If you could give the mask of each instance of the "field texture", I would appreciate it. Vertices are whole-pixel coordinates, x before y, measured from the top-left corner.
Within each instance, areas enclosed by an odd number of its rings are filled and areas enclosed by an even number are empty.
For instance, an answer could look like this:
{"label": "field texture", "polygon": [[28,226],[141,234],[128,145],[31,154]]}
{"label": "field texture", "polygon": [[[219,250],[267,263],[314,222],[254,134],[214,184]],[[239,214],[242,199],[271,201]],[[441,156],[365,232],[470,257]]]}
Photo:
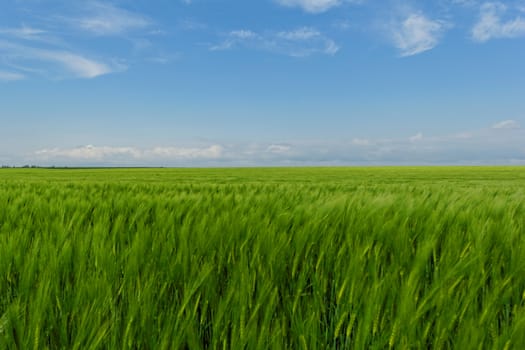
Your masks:
{"label": "field texture", "polygon": [[0,170],[0,349],[199,349],[203,348],[246,349],[294,348],[299,349],[525,349],[525,168],[426,168],[189,169],[71,170]]}

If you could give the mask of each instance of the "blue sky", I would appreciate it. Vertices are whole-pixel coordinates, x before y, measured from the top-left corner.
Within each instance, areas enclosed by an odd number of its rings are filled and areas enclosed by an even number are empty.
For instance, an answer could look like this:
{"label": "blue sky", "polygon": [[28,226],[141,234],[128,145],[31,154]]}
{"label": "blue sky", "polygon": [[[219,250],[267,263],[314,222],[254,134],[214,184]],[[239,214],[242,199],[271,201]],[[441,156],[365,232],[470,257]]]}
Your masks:
{"label": "blue sky", "polygon": [[525,55],[525,1],[434,0],[430,1],[371,0],[126,0],[117,1],[0,0],[0,163],[12,165],[100,165],[193,166],[434,164],[525,164]]}

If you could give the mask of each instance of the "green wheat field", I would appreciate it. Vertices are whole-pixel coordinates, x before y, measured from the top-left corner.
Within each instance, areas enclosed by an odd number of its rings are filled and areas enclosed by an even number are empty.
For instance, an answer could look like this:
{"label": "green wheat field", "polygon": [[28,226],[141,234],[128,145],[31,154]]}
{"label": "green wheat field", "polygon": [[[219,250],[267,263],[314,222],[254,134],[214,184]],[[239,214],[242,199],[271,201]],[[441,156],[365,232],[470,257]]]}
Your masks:
{"label": "green wheat field", "polygon": [[168,169],[1,169],[0,176],[0,349],[446,349],[525,349],[525,167],[396,167],[340,168]]}

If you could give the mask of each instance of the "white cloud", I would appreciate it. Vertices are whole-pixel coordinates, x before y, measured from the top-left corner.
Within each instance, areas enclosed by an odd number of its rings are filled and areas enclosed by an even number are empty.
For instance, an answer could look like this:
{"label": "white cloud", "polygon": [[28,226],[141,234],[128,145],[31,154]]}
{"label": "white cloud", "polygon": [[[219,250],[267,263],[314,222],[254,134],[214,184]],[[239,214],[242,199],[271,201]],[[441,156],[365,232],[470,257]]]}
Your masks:
{"label": "white cloud", "polygon": [[235,30],[230,32],[230,36],[241,39],[248,39],[257,37],[258,35],[254,32],[250,30]]}
{"label": "white cloud", "polygon": [[52,63],[61,67],[76,77],[83,78],[92,78],[110,73],[116,71],[121,70],[125,67],[115,64],[111,65],[94,60],[72,52],[59,50],[35,48],[0,40],[0,56],[6,61],[13,61],[19,64],[21,61],[32,62],[43,62]]}
{"label": "white cloud", "polygon": [[201,158],[208,159],[215,159],[220,158],[223,154],[223,147],[220,145],[210,145],[212,146],[201,148],[195,147],[191,148],[177,147],[157,147],[151,150],[146,151],[142,153],[143,157],[148,158],[152,157],[155,158],[178,159],[176,160],[185,159],[197,159]]}
{"label": "white cloud", "polygon": [[177,27],[185,31],[200,31],[204,30],[208,28],[208,25],[202,22],[194,20],[195,19],[182,19],[184,20],[180,20],[177,24]]}
{"label": "white cloud", "polygon": [[324,12],[330,9],[338,6],[345,2],[358,4],[364,2],[364,0],[274,0],[279,4],[283,6],[290,7],[298,7],[309,13],[319,13]]}
{"label": "white cloud", "polygon": [[520,125],[517,121],[513,120],[506,120],[497,123],[492,126],[493,129],[520,129]]}
{"label": "white cloud", "polygon": [[93,78],[110,73],[114,70],[106,64],[89,59],[73,53],[62,51],[36,50],[35,53],[35,57],[39,59],[60,63],[68,70],[80,78]]}
{"label": "white cloud", "polygon": [[25,76],[22,74],[13,72],[1,71],[0,69],[0,81],[8,82],[9,81],[16,81],[25,79]]}
{"label": "white cloud", "polygon": [[221,51],[230,49],[235,46],[236,43],[235,40],[233,40],[227,39],[217,44],[215,44],[209,47],[209,50],[212,51]]}
{"label": "white cloud", "polygon": [[44,160],[56,158],[67,158],[79,160],[103,160],[106,158],[122,156],[128,156],[135,159],[139,159],[140,152],[131,147],[106,147],[108,146],[99,147],[91,145],[88,145],[70,149],[62,149],[58,148],[50,149],[44,149],[36,151],[35,155]]}
{"label": "white cloud", "polygon": [[253,31],[244,29],[240,30],[235,30],[228,33],[223,41],[210,47],[210,51],[215,51],[231,49],[235,47],[242,47],[288,55],[294,57],[304,57],[316,54],[322,54],[333,55],[338,52],[339,46],[331,39],[325,36],[320,32],[314,28],[308,27],[302,27],[287,31],[258,33]]}
{"label": "white cloud", "polygon": [[33,28],[25,25],[18,28],[0,28],[0,34],[7,35],[11,37],[17,38],[25,40],[42,40],[43,38],[42,36],[46,34],[46,31],[39,29]]}
{"label": "white cloud", "polygon": [[409,138],[410,142],[417,142],[423,140],[423,134],[420,132],[416,134],[417,135],[412,136]]}
{"label": "white cloud", "polygon": [[41,76],[52,79],[73,78],[95,78],[109,73],[125,71],[127,67],[123,60],[118,58],[104,58],[104,53],[91,52],[81,52],[75,49],[74,37],[79,34],[74,31],[84,31],[97,35],[116,36],[134,44],[132,49],[135,59],[140,54],[145,61],[152,61],[149,57],[163,58],[161,62],[168,62],[167,55],[156,51],[152,42],[142,37],[131,37],[133,31],[140,30],[142,35],[151,35],[153,22],[144,16],[116,6],[110,2],[96,1],[74,2],[63,7],[63,12],[48,16],[46,20],[33,19],[39,25],[29,24],[24,24],[18,27],[0,28],[0,63],[11,70],[21,71],[25,74],[2,74],[2,80],[15,80],[24,77],[29,79],[33,76]]}
{"label": "white cloud", "polygon": [[454,138],[461,139],[469,139],[473,137],[472,133],[470,132],[461,132],[453,135]]}
{"label": "white cloud", "polygon": [[449,0],[450,3],[454,5],[458,5],[466,7],[472,7],[478,4],[479,0]]}
{"label": "white cloud", "polygon": [[486,3],[481,6],[480,16],[478,21],[472,29],[472,37],[475,41],[484,42],[494,38],[513,38],[523,36],[525,36],[525,19],[520,16],[518,16],[512,19],[504,20],[503,16],[507,13],[508,7],[502,3],[498,2],[492,2],[490,3]]}
{"label": "white cloud", "polygon": [[151,21],[144,16],[114,6],[108,3],[96,2],[89,4],[88,11],[88,15],[70,20],[69,22],[74,26],[97,35],[116,35],[123,34],[129,31],[143,29],[151,25]]}
{"label": "white cloud", "polygon": [[315,29],[307,27],[303,27],[290,31],[285,31],[277,33],[277,36],[284,39],[294,41],[294,40],[298,41],[307,40],[321,36],[321,33]]}
{"label": "white cloud", "polygon": [[138,148],[132,147],[86,146],[71,148],[60,148],[44,149],[34,152],[22,160],[28,164],[75,166],[89,165],[170,166],[244,166],[271,165],[349,165],[428,164],[525,164],[525,129],[517,129],[512,132],[502,132],[495,127],[502,128],[515,127],[515,123],[506,121],[483,129],[442,135],[423,136],[422,132],[411,137],[366,139],[356,138],[349,140],[290,140],[285,143],[231,143],[227,145],[213,144],[195,146]]}
{"label": "white cloud", "polygon": [[212,145],[208,147],[157,147],[150,149],[143,150],[133,147],[121,147],[99,146],[87,145],[68,149],[58,148],[37,150],[34,154],[40,161],[69,161],[73,162],[92,161],[106,162],[121,161],[136,162],[136,163],[153,161],[158,160],[170,160],[174,161],[181,160],[204,159],[217,159],[221,157],[223,153],[223,147],[220,145]]}
{"label": "white cloud", "polygon": [[432,49],[437,46],[444,32],[448,26],[445,22],[438,20],[432,20],[420,13],[412,13],[400,23],[391,26],[389,29],[395,45],[400,51],[402,56],[412,56]]}
{"label": "white cloud", "polygon": [[369,146],[371,144],[369,140],[367,139],[354,138],[352,141],[352,144],[359,146]]}
{"label": "white cloud", "polygon": [[272,144],[268,146],[267,151],[271,153],[278,154],[280,154],[288,152],[292,149],[291,148],[289,145],[276,144]]}
{"label": "white cloud", "polygon": [[278,3],[284,6],[291,7],[299,7],[308,12],[315,13],[323,12],[333,7],[337,6],[341,4],[341,0],[277,0]]}

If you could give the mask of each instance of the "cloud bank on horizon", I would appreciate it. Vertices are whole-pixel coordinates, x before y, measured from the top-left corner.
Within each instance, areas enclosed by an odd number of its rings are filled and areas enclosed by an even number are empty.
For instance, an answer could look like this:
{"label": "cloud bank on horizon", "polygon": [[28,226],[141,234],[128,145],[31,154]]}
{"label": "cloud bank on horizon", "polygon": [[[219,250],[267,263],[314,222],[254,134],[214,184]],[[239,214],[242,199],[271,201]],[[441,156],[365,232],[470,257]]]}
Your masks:
{"label": "cloud bank on horizon", "polygon": [[81,2],[59,0],[7,0],[0,15],[0,91],[5,100],[0,107],[0,121],[6,134],[0,142],[0,163],[10,164],[79,165],[156,165],[360,164],[435,163],[524,163],[525,155],[523,82],[525,51],[525,5],[523,1],[443,0],[432,2],[361,0],[261,0],[248,3],[240,0],[181,0],[165,3],[86,0]]}
{"label": "cloud bank on horizon", "polygon": [[79,165],[132,166],[139,164],[153,166],[244,166],[267,165],[271,166],[288,165],[294,166],[309,165],[368,165],[395,164],[410,165],[441,164],[474,165],[499,164],[525,165],[525,131],[516,120],[503,120],[483,129],[438,136],[426,136],[420,132],[411,136],[395,139],[377,139],[325,140],[321,141],[297,140],[287,143],[271,143],[215,144],[184,146],[158,146],[147,149],[129,146],[125,147],[87,145],[68,148],[41,149],[23,156],[25,164],[39,164],[47,166],[75,166]]}

